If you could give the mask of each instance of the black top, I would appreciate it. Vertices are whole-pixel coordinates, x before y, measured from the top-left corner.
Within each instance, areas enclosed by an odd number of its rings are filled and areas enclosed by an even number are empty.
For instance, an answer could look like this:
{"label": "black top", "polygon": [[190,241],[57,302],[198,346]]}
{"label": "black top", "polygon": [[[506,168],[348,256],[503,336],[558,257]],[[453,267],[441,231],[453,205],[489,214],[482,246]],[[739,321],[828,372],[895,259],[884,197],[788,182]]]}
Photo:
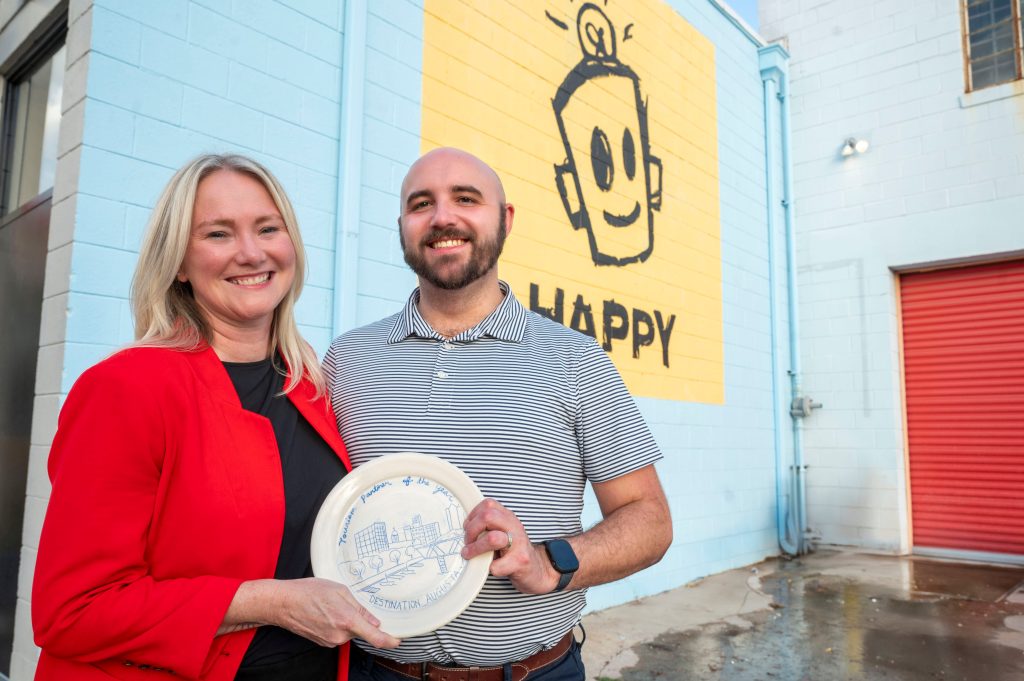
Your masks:
{"label": "black top", "polygon": [[[318,512],[326,496],[346,472],[341,460],[298,411],[288,397],[280,394],[284,385],[284,376],[277,371],[271,359],[250,363],[223,363],[235,387],[243,408],[268,418],[273,428],[281,458],[285,498],[285,521],[281,546],[274,577],[278,579],[293,579],[313,576],[310,555],[311,532]],[[317,644],[282,628],[265,626],[258,629],[242,661],[241,669],[280,663],[317,648]],[[321,648],[325,654],[337,654],[334,650]]]}

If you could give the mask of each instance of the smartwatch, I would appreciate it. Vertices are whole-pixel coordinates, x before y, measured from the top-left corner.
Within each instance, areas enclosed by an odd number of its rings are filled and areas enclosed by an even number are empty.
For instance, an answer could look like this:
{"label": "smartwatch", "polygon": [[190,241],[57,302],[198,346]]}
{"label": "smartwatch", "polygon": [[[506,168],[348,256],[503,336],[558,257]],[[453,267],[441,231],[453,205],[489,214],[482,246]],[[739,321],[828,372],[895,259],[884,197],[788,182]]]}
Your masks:
{"label": "smartwatch", "polygon": [[565,589],[575,573],[579,568],[579,561],[571,545],[565,539],[555,539],[543,542],[546,551],[552,565],[560,575],[559,581],[553,592],[559,592]]}

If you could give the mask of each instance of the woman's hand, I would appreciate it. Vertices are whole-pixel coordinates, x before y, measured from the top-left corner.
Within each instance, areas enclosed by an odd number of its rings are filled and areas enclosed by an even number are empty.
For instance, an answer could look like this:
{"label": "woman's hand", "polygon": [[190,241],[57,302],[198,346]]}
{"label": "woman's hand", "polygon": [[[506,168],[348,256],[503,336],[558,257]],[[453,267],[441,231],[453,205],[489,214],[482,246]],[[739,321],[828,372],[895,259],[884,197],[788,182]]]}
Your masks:
{"label": "woman's hand", "polygon": [[377,648],[392,648],[400,645],[400,640],[379,630],[380,621],[360,605],[344,585],[318,577],[293,580],[257,580],[243,583],[239,588],[217,633],[222,634],[263,625],[279,626],[326,647],[338,646],[357,636]]}

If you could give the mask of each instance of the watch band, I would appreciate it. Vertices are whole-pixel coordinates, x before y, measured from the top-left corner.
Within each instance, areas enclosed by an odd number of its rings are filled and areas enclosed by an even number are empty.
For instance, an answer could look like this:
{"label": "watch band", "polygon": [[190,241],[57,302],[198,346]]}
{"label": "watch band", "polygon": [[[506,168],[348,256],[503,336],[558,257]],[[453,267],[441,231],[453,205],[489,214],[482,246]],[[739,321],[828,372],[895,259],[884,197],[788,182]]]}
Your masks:
{"label": "watch band", "polygon": [[567,573],[562,573],[560,574],[558,583],[553,592],[558,592],[562,591],[567,587],[575,573],[576,572],[569,572]]}

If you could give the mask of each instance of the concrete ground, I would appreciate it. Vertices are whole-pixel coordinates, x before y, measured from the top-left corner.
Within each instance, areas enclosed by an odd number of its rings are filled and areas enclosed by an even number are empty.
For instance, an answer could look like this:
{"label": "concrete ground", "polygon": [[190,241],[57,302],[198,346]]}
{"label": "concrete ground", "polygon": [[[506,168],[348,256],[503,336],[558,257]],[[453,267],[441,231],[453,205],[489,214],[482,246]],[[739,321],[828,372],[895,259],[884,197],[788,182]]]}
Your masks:
{"label": "concrete ground", "polygon": [[583,650],[589,681],[851,681],[908,680],[1019,681],[1024,678],[1024,568],[834,551],[821,551],[799,559],[771,559],[754,566],[719,574],[663,594],[588,615],[583,620],[588,635]]}

